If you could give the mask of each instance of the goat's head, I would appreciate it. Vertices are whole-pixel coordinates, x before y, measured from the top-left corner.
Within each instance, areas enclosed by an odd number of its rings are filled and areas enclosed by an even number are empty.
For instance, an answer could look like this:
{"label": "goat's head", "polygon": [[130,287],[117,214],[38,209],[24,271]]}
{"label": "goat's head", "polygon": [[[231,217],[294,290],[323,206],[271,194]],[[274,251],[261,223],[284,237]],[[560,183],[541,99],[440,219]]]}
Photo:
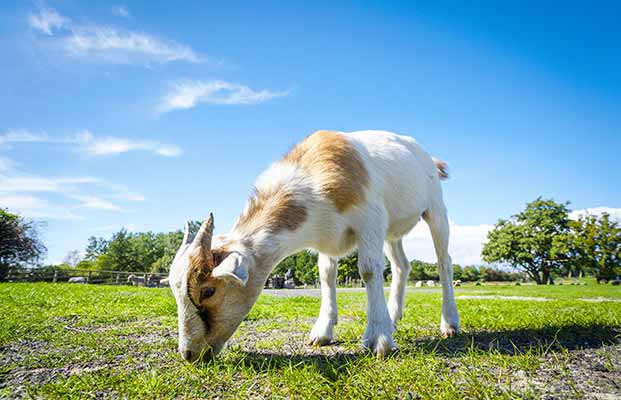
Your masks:
{"label": "goat's head", "polygon": [[234,245],[212,248],[212,241],[214,225],[212,214],[200,228],[193,241],[190,237],[189,224],[186,223],[183,241],[173,261],[170,272],[170,285],[177,303],[179,335],[179,351],[185,360],[192,361],[200,357],[213,357],[218,353],[245,317],[256,300],[262,288],[261,279],[253,278],[254,257],[242,247]]}

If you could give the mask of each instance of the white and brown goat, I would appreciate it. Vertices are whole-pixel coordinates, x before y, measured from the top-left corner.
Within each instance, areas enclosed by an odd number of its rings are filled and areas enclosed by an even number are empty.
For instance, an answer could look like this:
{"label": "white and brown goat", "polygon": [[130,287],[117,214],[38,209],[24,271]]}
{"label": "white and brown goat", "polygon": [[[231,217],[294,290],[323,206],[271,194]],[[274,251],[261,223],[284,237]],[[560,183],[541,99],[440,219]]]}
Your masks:
{"label": "white and brown goat", "polygon": [[[184,238],[171,267],[170,282],[178,307],[179,351],[186,360],[192,361],[200,356],[217,354],[254,305],[272,269],[284,258],[302,249],[317,250],[322,296],[319,316],[310,333],[308,343],[316,345],[329,344],[333,339],[333,328],[337,322],[336,283],[338,259],[357,248],[360,275],[366,283],[367,301],[367,324],[362,344],[381,357],[396,349],[392,336],[395,325],[402,316],[405,290],[410,268],[401,240],[422,217],[429,226],[436,250],[443,295],[440,329],[444,335],[453,335],[458,332],[459,320],[453,293],[451,260],[448,253],[449,226],[439,180],[446,177],[446,164],[430,157],[412,138],[382,131],[365,131],[349,133],[319,131],[309,136],[259,177],[253,195],[229,234],[213,238],[213,215],[206,220],[192,240],[187,223]],[[384,297],[383,283],[384,251],[391,262],[392,280],[388,304]]]}

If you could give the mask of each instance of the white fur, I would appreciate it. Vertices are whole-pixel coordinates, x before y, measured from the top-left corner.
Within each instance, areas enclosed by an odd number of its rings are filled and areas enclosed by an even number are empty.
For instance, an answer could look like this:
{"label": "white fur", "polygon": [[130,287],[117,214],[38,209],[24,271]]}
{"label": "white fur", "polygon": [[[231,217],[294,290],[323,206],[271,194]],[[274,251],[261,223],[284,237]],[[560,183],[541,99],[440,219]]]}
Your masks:
{"label": "white fur", "polygon": [[[364,203],[340,213],[331,201],[321,195],[318,183],[301,168],[279,162],[273,165],[261,175],[256,184],[258,189],[285,186],[303,202],[308,214],[305,222],[296,231],[281,231],[275,234],[263,230],[249,238],[235,228],[222,240],[248,259],[248,284],[232,286],[223,301],[227,305],[225,319],[230,322],[216,344],[197,327],[196,317],[188,316],[189,301],[184,289],[188,262],[183,254],[189,246],[182,247],[171,270],[171,282],[178,304],[180,323],[180,350],[190,349],[197,352],[206,342],[217,348],[231,335],[255,302],[267,277],[277,263],[285,257],[302,249],[312,248],[318,251],[322,294],[320,314],[309,336],[309,343],[323,345],[333,340],[333,326],[337,323],[336,292],[336,278],[337,260],[357,247],[359,256],[359,269],[367,288],[367,324],[362,343],[379,356],[384,356],[395,348],[392,335],[396,322],[402,317],[405,288],[410,266],[402,247],[401,240],[423,217],[430,228],[437,254],[443,294],[441,330],[444,335],[454,335],[458,330],[459,320],[454,299],[452,283],[452,266],[448,251],[449,228],[438,171],[433,159],[411,138],[384,131],[363,131],[344,134],[357,150],[369,174],[369,181]],[[393,279],[388,304],[384,299],[383,283],[384,249],[391,262]],[[347,229],[353,229],[356,237],[347,241]]]}

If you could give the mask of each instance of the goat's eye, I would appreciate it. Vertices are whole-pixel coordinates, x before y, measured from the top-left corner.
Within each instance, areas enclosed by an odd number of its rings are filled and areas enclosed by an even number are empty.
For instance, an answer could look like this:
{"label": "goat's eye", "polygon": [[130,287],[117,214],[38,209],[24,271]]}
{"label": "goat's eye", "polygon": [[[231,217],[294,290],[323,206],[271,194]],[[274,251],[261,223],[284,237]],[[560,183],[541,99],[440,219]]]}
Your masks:
{"label": "goat's eye", "polygon": [[214,295],[216,288],[214,287],[205,287],[201,289],[200,296],[200,301],[202,301],[209,298]]}

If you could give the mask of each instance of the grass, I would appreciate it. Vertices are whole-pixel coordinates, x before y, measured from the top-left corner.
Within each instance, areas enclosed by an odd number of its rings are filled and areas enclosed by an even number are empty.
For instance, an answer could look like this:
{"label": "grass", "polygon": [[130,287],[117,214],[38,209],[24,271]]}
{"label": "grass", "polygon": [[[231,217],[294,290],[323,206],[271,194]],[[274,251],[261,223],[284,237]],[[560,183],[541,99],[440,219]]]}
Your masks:
{"label": "grass", "polygon": [[365,321],[365,296],[363,292],[342,292],[338,294],[339,313],[335,345],[317,348],[302,345],[319,311],[319,297],[277,297],[263,294],[222,355],[215,362],[187,364],[176,354],[176,306],[169,289],[34,283],[30,284],[0,284],[0,397],[241,398],[406,398],[439,399],[470,398],[538,398],[555,395],[566,398],[621,396],[617,381],[621,378],[621,288],[607,285],[565,286],[473,286],[457,288],[457,301],[462,323],[462,334],[449,340],[439,337],[440,291],[410,289],[407,295],[404,319],[394,335],[401,351],[380,362],[359,347]]}

